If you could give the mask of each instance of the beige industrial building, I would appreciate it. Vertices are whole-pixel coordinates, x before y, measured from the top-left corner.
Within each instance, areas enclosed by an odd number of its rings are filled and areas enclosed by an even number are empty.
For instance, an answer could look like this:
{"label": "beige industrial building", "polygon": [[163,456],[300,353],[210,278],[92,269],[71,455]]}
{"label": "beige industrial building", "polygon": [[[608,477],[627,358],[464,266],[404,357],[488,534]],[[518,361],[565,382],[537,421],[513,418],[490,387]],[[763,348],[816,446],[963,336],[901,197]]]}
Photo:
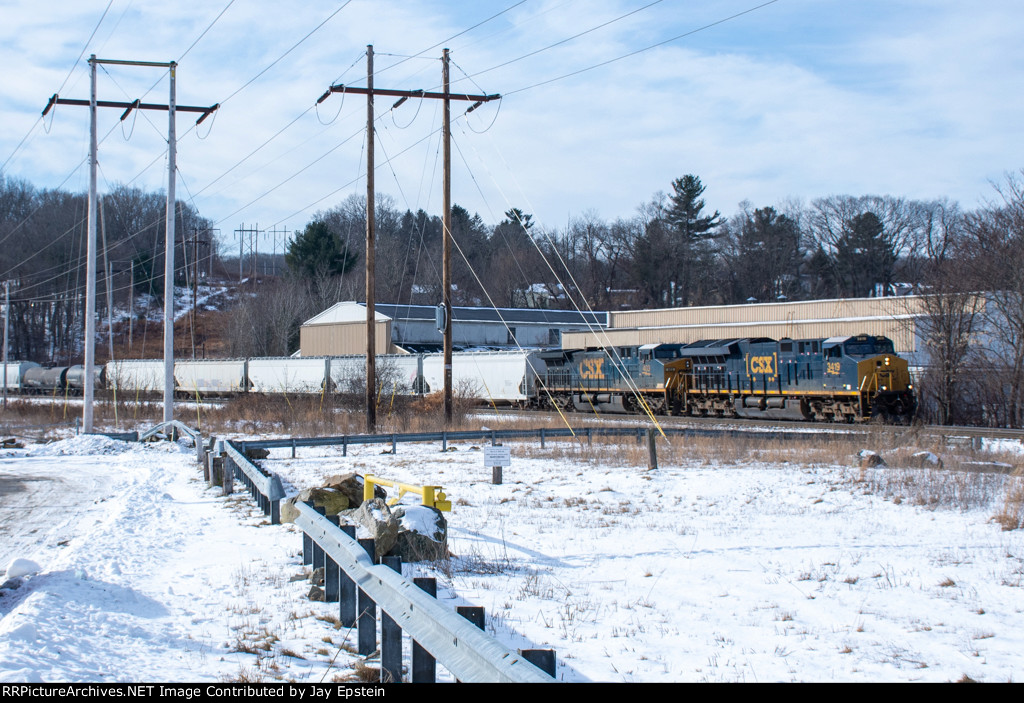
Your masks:
{"label": "beige industrial building", "polygon": [[[466,307],[454,306],[452,310],[453,345],[456,350],[483,350],[559,348],[563,334],[579,330],[602,329],[607,326],[607,313],[563,310]],[[443,339],[437,327],[435,306],[378,303],[375,307],[375,345],[377,354],[398,353],[429,353],[442,351]],[[300,329],[300,357],[360,354],[366,354],[366,306],[357,302],[340,302],[304,323]]]}
{"label": "beige industrial building", "polygon": [[926,314],[922,296],[893,297],[824,300],[610,312],[608,330],[564,333],[562,340],[562,348],[584,348],[604,346],[630,346],[660,343],[690,343],[706,339],[765,337],[776,339],[823,338],[861,334],[882,335],[891,338],[898,353],[908,356],[914,365],[922,352],[919,320]]}
{"label": "beige industrial building", "polygon": [[[897,352],[907,357],[913,367],[926,364],[921,320],[927,315],[924,296],[903,296],[895,297],[820,300],[591,313],[547,310],[494,310],[479,308],[460,308],[455,311],[456,345],[462,348],[539,347],[559,346],[570,349],[669,343],[692,343],[700,340],[755,337],[809,339],[865,334],[886,336],[892,340]],[[366,309],[361,303],[340,303],[307,321],[300,330],[300,356],[366,354]],[[377,305],[376,342],[377,354],[438,351],[441,337],[434,327],[432,306]]]}
{"label": "beige industrial building", "polygon": [[[343,302],[335,305],[305,322],[300,328],[300,357],[367,354],[367,311],[366,306],[352,302]],[[385,354],[396,353],[391,336],[392,320],[387,316],[375,311],[375,354]]]}

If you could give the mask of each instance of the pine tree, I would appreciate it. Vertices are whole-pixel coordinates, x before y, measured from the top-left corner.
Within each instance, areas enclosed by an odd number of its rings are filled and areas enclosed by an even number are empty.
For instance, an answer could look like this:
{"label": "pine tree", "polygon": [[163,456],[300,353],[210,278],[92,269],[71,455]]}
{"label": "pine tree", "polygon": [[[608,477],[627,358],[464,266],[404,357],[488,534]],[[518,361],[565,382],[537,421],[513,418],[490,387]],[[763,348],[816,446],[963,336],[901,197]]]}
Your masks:
{"label": "pine tree", "polygon": [[357,254],[348,250],[323,220],[310,221],[302,233],[297,232],[285,256],[286,265],[297,275],[309,278],[319,275],[340,275],[351,269],[357,260]]}

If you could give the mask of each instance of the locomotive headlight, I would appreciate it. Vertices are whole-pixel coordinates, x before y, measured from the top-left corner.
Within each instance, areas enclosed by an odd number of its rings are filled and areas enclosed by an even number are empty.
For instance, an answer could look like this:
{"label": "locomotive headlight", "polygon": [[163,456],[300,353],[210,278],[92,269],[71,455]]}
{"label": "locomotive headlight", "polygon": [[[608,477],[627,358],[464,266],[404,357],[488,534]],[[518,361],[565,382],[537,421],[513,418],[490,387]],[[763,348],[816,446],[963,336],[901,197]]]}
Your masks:
{"label": "locomotive headlight", "polygon": [[887,390],[887,386],[884,385],[880,387],[882,391],[886,391]]}
{"label": "locomotive headlight", "polygon": [[885,364],[886,366],[890,365],[890,359],[889,357],[885,357]]}

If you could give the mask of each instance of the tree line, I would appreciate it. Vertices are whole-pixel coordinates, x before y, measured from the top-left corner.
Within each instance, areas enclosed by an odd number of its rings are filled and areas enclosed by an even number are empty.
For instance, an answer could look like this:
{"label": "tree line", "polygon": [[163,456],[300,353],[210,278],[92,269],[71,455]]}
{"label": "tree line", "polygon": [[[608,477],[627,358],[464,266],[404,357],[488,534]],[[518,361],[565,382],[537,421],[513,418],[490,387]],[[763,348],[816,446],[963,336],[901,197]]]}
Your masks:
{"label": "tree line", "polygon": [[[926,294],[927,318],[918,326],[931,356],[921,387],[926,410],[936,421],[1024,426],[1024,172],[1005,176],[982,205],[970,211],[947,199],[916,200],[890,195],[840,195],[770,204],[741,203],[728,218],[707,204],[700,176],[686,173],[637,206],[633,215],[609,220],[587,211],[560,227],[547,226],[522,209],[511,208],[493,225],[458,205],[452,207],[454,304],[468,306],[582,308],[605,310],[891,295],[913,292]],[[80,358],[84,283],[86,196],[34,187],[16,179],[0,178],[0,280],[12,280],[11,358],[61,363]],[[297,349],[300,323],[339,301],[364,299],[365,199],[354,194],[333,208],[316,213],[293,238],[285,256],[287,275],[265,278],[252,296],[242,296],[229,318],[229,352],[241,355],[285,355]],[[421,210],[403,210],[383,194],[376,203],[377,301],[432,305],[441,301],[441,218]],[[162,195],[120,185],[104,197],[101,248],[111,266],[115,306],[123,306],[129,294],[159,296],[162,291],[165,201]],[[176,261],[194,261],[193,239],[212,252],[217,248],[208,221],[188,204],[179,203]],[[104,308],[106,280],[101,276],[98,289],[99,308]],[[175,281],[185,283],[186,268],[179,263]]]}
{"label": "tree line", "polygon": [[[10,359],[71,364],[81,358],[85,308],[87,195],[54,189],[37,189],[28,182],[0,175],[0,281],[10,281]],[[108,286],[116,308],[126,309],[129,295],[148,297],[158,304],[163,294],[166,196],[119,185],[101,198],[101,214],[97,234],[97,308],[104,321]],[[178,201],[176,215],[176,283],[183,285],[194,270],[195,251],[207,256],[215,247],[210,221],[200,216],[192,205]]]}

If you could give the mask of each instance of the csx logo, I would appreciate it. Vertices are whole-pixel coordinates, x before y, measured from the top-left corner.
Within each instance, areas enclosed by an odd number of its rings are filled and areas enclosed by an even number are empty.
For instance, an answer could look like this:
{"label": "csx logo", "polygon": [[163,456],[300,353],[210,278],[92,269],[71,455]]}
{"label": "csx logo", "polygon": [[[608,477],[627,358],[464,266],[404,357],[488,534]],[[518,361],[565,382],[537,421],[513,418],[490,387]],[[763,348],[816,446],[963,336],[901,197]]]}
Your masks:
{"label": "csx logo", "polygon": [[774,360],[773,356],[756,356],[750,357],[749,364],[750,374],[763,374],[774,375]]}
{"label": "csx logo", "polygon": [[583,379],[604,379],[603,368],[604,358],[595,358],[593,359],[585,359],[581,362],[579,367],[580,371],[580,377]]}

